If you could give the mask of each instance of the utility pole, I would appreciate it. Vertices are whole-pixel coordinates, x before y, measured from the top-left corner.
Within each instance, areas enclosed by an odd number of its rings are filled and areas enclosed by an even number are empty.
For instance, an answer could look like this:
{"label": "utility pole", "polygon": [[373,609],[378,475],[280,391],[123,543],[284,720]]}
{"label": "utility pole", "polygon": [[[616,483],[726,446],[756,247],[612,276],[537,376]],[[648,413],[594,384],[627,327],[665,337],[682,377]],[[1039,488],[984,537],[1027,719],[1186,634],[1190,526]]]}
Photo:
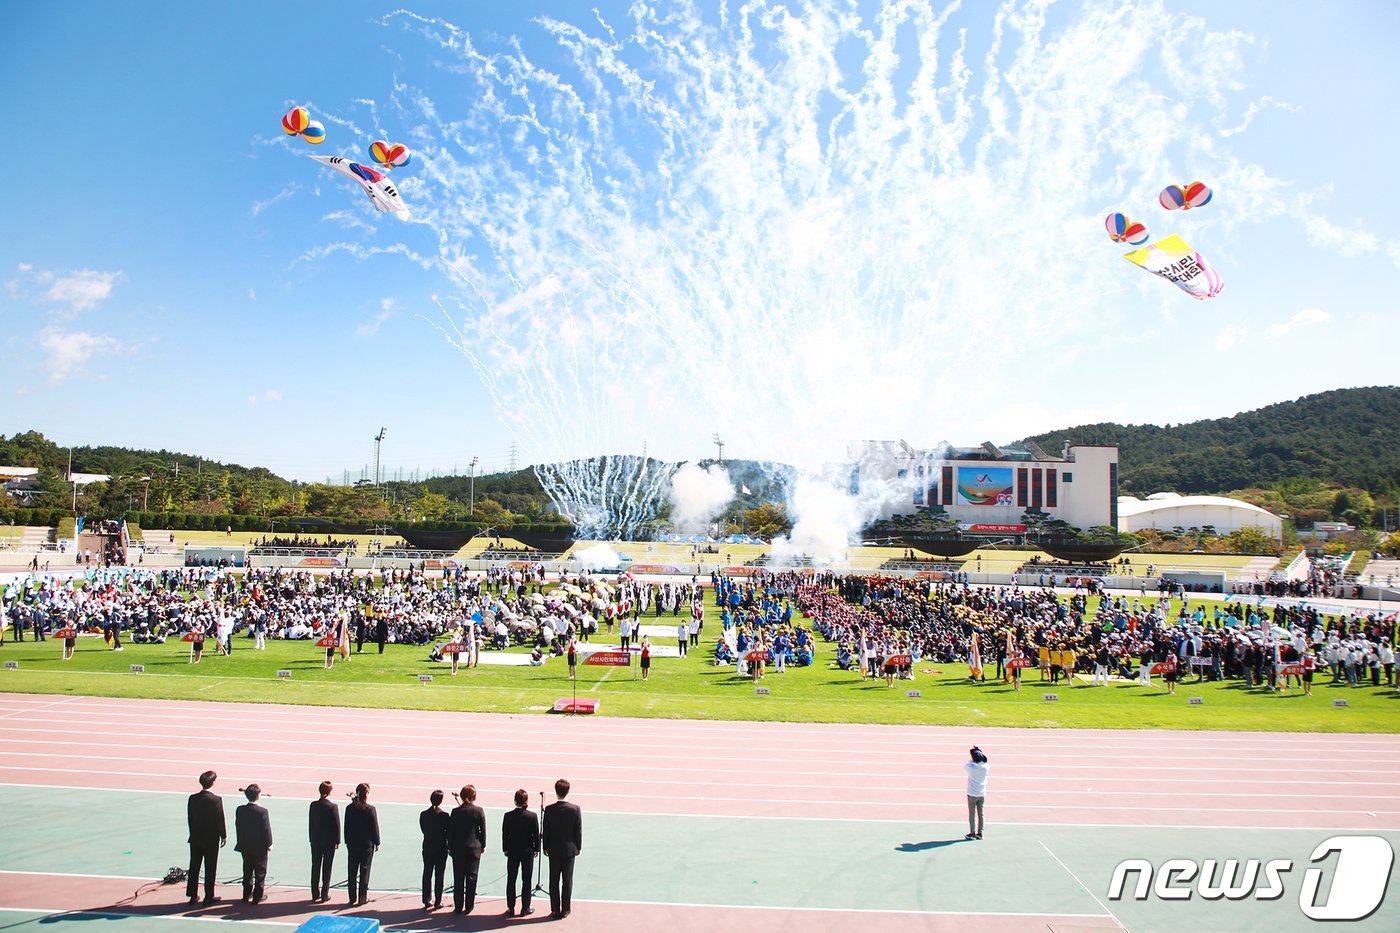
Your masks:
{"label": "utility pole", "polygon": [[723,449],[725,445],[717,432],[713,436],[713,443],[717,446],[718,452],[718,461],[721,466],[724,463],[723,456]]}
{"label": "utility pole", "polygon": [[382,426],[380,430],[374,438],[375,447],[374,462],[374,484],[377,489],[380,484],[380,455],[382,442],[386,434],[386,429]]}
{"label": "utility pole", "polygon": [[469,497],[469,515],[474,515],[474,490],[475,470],[478,463],[478,457],[473,456],[469,465],[470,474]]}

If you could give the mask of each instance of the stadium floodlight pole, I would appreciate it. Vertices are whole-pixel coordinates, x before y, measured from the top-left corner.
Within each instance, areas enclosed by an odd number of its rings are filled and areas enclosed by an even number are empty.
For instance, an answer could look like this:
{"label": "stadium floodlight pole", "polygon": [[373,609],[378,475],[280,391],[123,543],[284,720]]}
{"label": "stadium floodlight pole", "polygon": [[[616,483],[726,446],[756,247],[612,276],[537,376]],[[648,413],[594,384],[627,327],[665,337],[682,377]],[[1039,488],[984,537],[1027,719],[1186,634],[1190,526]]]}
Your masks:
{"label": "stadium floodlight pole", "polygon": [[380,430],[374,438],[375,446],[375,461],[374,484],[377,489],[380,485],[380,455],[382,442],[386,434],[386,429],[382,426]]}
{"label": "stadium floodlight pole", "polygon": [[713,442],[717,447],[718,451],[718,455],[717,459],[719,464],[723,466],[723,449],[725,445],[717,432],[713,434]]}
{"label": "stadium floodlight pole", "polygon": [[475,469],[479,461],[477,456],[473,456],[469,465],[470,473],[469,496],[469,515],[474,515],[474,491]]}

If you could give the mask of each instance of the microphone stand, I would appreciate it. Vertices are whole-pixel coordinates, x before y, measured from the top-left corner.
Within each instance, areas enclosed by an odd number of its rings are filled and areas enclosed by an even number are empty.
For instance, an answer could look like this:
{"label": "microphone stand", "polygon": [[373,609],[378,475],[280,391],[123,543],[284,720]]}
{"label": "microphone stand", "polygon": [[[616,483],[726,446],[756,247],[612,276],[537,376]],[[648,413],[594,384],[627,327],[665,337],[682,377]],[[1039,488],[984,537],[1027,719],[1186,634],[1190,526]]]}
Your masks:
{"label": "microphone stand", "polygon": [[540,818],[541,840],[540,850],[536,855],[536,868],[534,885],[531,891],[531,896],[548,893],[541,880],[544,857],[543,848],[543,831],[545,802],[545,792],[540,790]]}

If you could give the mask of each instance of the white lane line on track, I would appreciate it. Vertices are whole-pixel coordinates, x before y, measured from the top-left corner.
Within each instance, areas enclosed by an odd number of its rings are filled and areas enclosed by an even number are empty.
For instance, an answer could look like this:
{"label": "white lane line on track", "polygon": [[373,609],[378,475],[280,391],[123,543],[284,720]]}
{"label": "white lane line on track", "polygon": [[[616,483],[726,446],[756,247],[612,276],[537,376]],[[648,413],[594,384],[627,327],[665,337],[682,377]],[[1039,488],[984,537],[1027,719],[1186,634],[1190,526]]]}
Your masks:
{"label": "white lane line on track", "polygon": [[[516,770],[534,767],[554,767],[564,759],[571,767],[602,771],[637,771],[636,764],[616,763],[621,759],[637,759],[646,763],[646,771],[654,777],[659,772],[748,775],[753,777],[774,776],[790,779],[795,776],[828,778],[915,779],[925,788],[931,777],[927,771],[901,772],[878,766],[859,770],[823,770],[782,767],[772,769],[712,767],[708,760],[687,756],[655,756],[647,754],[598,753],[552,754],[538,761],[515,756],[508,759],[484,757],[464,752],[457,754],[450,748],[433,748],[432,763],[437,769],[459,765],[473,769],[483,765],[508,766]],[[133,745],[128,743],[26,739],[6,742],[6,750],[21,756],[72,759],[114,759],[140,762],[170,760],[170,753],[228,756],[226,747],[198,745],[182,742],[165,745]],[[1272,768],[1199,769],[1186,767],[1167,769],[1157,766],[1108,767],[998,764],[998,781],[1073,782],[1081,790],[1086,780],[1113,780],[1121,771],[1137,775],[1145,771],[1154,775],[1163,770],[1190,771],[1195,786],[1238,783],[1240,772],[1274,775]],[[1311,784],[1353,790],[1359,786],[1400,787],[1400,781],[1340,780],[1336,770],[1323,768],[1292,771],[1288,774],[1329,774],[1327,780],[1305,780],[1290,776],[1266,781],[1251,779],[1251,788],[1265,783],[1290,786]],[[304,746],[292,751],[260,751],[260,764],[277,768],[277,757],[292,756],[300,764],[308,755]],[[63,751],[36,751],[38,747],[96,749],[145,750],[146,754],[84,755]],[[360,752],[342,752],[343,743],[335,743],[334,758],[377,762],[382,756],[368,756]],[[1140,778],[1135,785],[1176,782],[1174,776]],[[657,759],[690,762],[673,766],[656,766]],[[1062,777],[1044,773],[1051,768],[1076,772]],[[604,761],[577,762],[577,758],[604,757]],[[383,752],[406,746],[376,746],[376,751]],[[1205,775],[1218,772],[1226,776],[1212,779]],[[1378,773],[1393,777],[1395,772],[1389,769]]]}
{"label": "white lane line on track", "polygon": [[1045,850],[1070,876],[1105,912],[1123,931],[1128,929],[1083,881],[1057,856],[1050,849],[1042,840],[1038,842]]}
{"label": "white lane line on track", "polygon": [[[1032,810],[1148,812],[1181,813],[1181,806],[1118,806],[1095,804],[1051,803],[1037,804],[998,803],[998,808]],[[679,800],[698,801],[710,804],[737,803],[754,803],[754,797],[681,795],[659,791],[655,793],[616,793],[595,789],[588,794],[591,798],[633,800]],[[111,771],[96,769],[49,769],[20,766],[2,766],[0,772],[26,772],[156,778],[186,782],[189,775],[154,772]],[[1193,811],[1201,813],[1297,813],[1297,807],[1209,807],[1195,806]],[[865,801],[842,798],[839,802],[844,806],[855,808],[885,808],[896,806],[908,808],[909,804],[893,804],[881,801]],[[793,806],[826,806],[838,801],[826,799],[809,799],[786,795],[782,804]],[[1400,810],[1334,809],[1327,812],[1337,814],[1361,814],[1374,812],[1388,816],[1400,814]],[[376,782],[376,786],[382,790],[399,790],[415,793],[421,792],[421,784],[407,785]],[[518,781],[496,787],[478,787],[479,792],[510,795]],[[268,777],[262,781],[268,785],[303,782]],[[324,773],[324,768],[318,767],[316,774]],[[945,805],[927,805],[941,809]],[[421,771],[410,772],[421,775]]]}
{"label": "white lane line on track", "polygon": [[[197,758],[178,758],[167,756],[145,759],[121,755],[84,755],[24,752],[25,759],[56,758],[66,762],[88,761],[126,763],[138,768],[155,764],[205,766],[213,757],[225,768],[238,767],[265,772],[324,772],[327,762],[311,764],[299,761],[288,764],[272,763],[262,755],[249,762],[238,761],[238,756],[219,751]],[[953,779],[931,781],[926,778],[915,784],[876,783],[842,784],[824,782],[821,787],[832,792],[867,791],[873,788],[901,792],[932,793],[955,790],[961,783]],[[658,779],[650,775],[646,777],[594,777],[595,782],[615,785],[653,787],[658,784],[715,787],[715,780]],[[365,775],[424,775],[424,767],[392,768],[367,758],[360,764],[340,763],[335,766],[343,770],[355,770]],[[729,789],[752,788],[759,792],[778,788],[787,789],[793,785],[789,776],[773,774],[774,781],[732,780],[723,785]],[[481,769],[482,759],[471,759],[463,763],[475,779],[510,778],[529,768],[514,762],[508,770],[497,771]],[[178,777],[164,772],[120,772],[82,768],[66,769],[41,767],[37,765],[0,765],[0,770],[59,771],[66,773],[128,773],[133,775]],[[1047,790],[1043,787],[1002,790],[1001,795],[1031,794],[1049,798],[1062,794],[1080,795],[1083,791],[1082,778],[1076,778],[1077,786],[1062,790]],[[1151,792],[1155,798],[1220,798],[1219,790],[1173,790],[1168,792]],[[1096,792],[1101,797],[1140,796],[1145,792],[1140,782],[1131,787]],[[1293,793],[1274,791],[1266,795],[1273,799],[1296,798],[1315,801],[1317,793]],[[1400,795],[1366,793],[1364,798],[1369,801],[1400,800]],[[448,771],[455,762],[434,759],[432,766],[437,771]],[[1355,795],[1355,784],[1338,785],[1335,781],[1328,784],[1335,792],[1342,786]],[[687,771],[707,774],[709,770],[698,767]],[[529,767],[554,767],[555,763],[533,765]],[[1290,787],[1299,782],[1275,782]],[[297,778],[280,778],[290,783]],[[1251,787],[1258,791],[1259,785],[1252,782]]]}
{"label": "white lane line on track", "polygon": [[[1184,748],[1206,750],[1216,745],[1233,750],[1263,742],[1295,753],[1312,748],[1336,750],[1344,743],[1379,751],[1397,752],[1395,738],[1389,734],[1232,732],[1221,731],[1050,729],[869,724],[854,728],[816,724],[759,723],[739,721],[708,721],[642,720],[623,718],[561,722],[528,715],[414,710],[370,710],[352,707],[289,706],[217,702],[200,704],[202,709],[228,709],[228,717],[201,712],[201,722],[246,724],[249,711],[254,710],[268,726],[278,714],[289,714],[292,724],[319,725],[331,714],[347,729],[363,724],[391,726],[401,736],[408,720],[424,720],[421,728],[431,733],[445,717],[460,727],[464,720],[483,730],[509,730],[524,721],[544,730],[556,725],[561,736],[575,736],[589,722],[589,735],[656,739],[670,729],[679,738],[693,738],[695,732],[722,732],[727,740],[748,734],[771,741],[815,735],[836,739],[848,737],[873,745],[872,734],[889,733],[888,742],[904,747],[912,735],[957,743],[991,734],[1029,740],[1025,747],[1038,751],[1047,748],[1101,747],[1101,743],[1079,745],[1065,740],[1065,733],[1095,739],[1129,750],[1161,751],[1176,748],[1172,740],[1181,740]],[[141,701],[72,697],[68,700],[93,700],[103,714],[132,715],[132,707]],[[153,708],[162,720],[151,725],[164,725],[171,717],[188,715],[189,701],[168,701]],[[613,731],[628,726],[641,730],[634,732]],[[1309,740],[1322,743],[1316,747],[1299,744]],[[1003,750],[1014,746],[1002,742]]]}
{"label": "white lane line on track", "polygon": [[62,705],[87,698],[78,696],[68,696],[61,699],[49,701],[45,703],[14,710],[0,715],[0,719],[5,719],[33,713],[41,713]]}
{"label": "white lane line on track", "polygon": [[[271,730],[261,725],[249,727],[245,716],[239,729],[215,729],[205,716],[199,719],[204,732],[227,740],[241,734],[263,746],[280,743],[293,744],[300,750],[320,746],[339,748],[345,743],[341,737],[319,738],[330,727],[372,742],[377,750],[407,749],[416,751],[422,748],[421,742],[396,743],[379,741],[380,734],[367,733],[349,724],[323,718],[309,722],[303,730]],[[724,743],[710,750],[718,752],[709,759],[722,761],[729,756],[746,763],[774,761],[801,763],[804,755],[819,761],[834,753],[848,756],[854,754],[918,762],[936,763],[945,760],[950,749],[963,752],[961,743],[913,748],[906,741],[887,752],[857,749],[844,744],[828,749],[807,744],[795,749],[776,748],[772,742],[757,742],[761,749],[794,753],[776,757],[754,757],[727,739],[715,740]],[[584,739],[630,738],[647,744],[646,759],[691,758],[695,755],[665,755],[663,749],[684,749],[693,752],[698,739],[664,744],[643,732],[619,736],[580,731],[558,735],[542,734],[517,720],[512,730],[499,736],[484,736],[459,726],[457,735],[504,746],[537,747],[540,742],[557,738],[572,741]],[[169,739],[171,729],[180,728],[185,719],[152,726],[148,731],[122,731],[111,727],[119,724],[84,718],[81,722],[63,721],[64,728],[34,724],[0,726],[0,739],[19,739],[21,734],[90,736],[98,729],[103,736]],[[1089,749],[1097,766],[1106,761],[1132,761],[1136,770],[1159,766],[1141,764],[1144,753],[1159,757],[1170,754],[1175,764],[1160,767],[1196,772],[1219,760],[1219,753],[1188,754],[1155,745],[1150,752],[1123,751],[1118,754],[1095,745],[1078,747]],[[1019,753],[983,742],[989,748],[997,747],[1000,761],[1014,766],[1021,757],[1034,762],[1037,767],[1057,767],[1044,761],[1047,757],[1083,762],[1084,753],[1035,750]],[[1256,751],[1245,752],[1249,762],[1297,762],[1306,750],[1287,746],[1276,749],[1278,755],[1266,755]],[[1364,753],[1374,759],[1370,763],[1391,774],[1400,767],[1400,749],[1392,749],[1393,759],[1375,759],[1376,752]],[[1296,769],[1289,766],[1288,773],[1335,773],[1330,769]],[[381,734],[388,739],[412,738],[401,729]],[[424,733],[427,738],[440,738],[442,726]],[[1326,754],[1347,754],[1345,749],[1325,749]],[[284,739],[268,733],[278,732],[292,736]],[[1076,747],[1064,742],[1055,748]]]}

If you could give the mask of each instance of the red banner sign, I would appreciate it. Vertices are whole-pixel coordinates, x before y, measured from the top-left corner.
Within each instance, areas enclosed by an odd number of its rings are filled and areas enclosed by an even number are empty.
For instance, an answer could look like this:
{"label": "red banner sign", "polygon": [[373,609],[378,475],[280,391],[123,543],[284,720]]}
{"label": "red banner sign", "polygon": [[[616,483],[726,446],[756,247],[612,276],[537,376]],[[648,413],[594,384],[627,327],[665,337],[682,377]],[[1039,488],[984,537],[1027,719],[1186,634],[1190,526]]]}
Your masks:
{"label": "red banner sign", "polygon": [[314,645],[327,648],[333,648],[339,645],[339,639],[333,635],[326,635],[316,640]]}
{"label": "red banner sign", "polygon": [[911,664],[911,657],[907,654],[894,654],[887,657],[884,662],[886,665],[901,666],[907,666]]}
{"label": "red banner sign", "polygon": [[444,645],[441,648],[441,654],[457,654],[466,653],[470,650],[465,643],[455,641]]}
{"label": "red banner sign", "polygon": [[57,638],[75,638],[77,634],[75,627],[67,626],[53,631],[50,637]]}
{"label": "red banner sign", "polygon": [[1030,658],[1022,656],[1013,658],[1007,660],[1006,664],[1006,668],[1010,670],[1030,668],[1034,665],[1034,661]]}
{"label": "red banner sign", "polygon": [[205,637],[201,629],[185,633],[180,640],[187,642],[196,642],[203,641]]}
{"label": "red banner sign", "polygon": [[594,651],[583,660],[586,665],[616,666],[628,666],[630,662],[630,653],[622,650]]}
{"label": "red banner sign", "polygon": [[1304,675],[1305,671],[1305,664],[1302,662],[1288,662],[1275,665],[1278,676],[1295,676],[1300,677]]}
{"label": "red banner sign", "polygon": [[766,662],[768,655],[767,651],[762,649],[748,651],[744,658],[751,662]]}
{"label": "red banner sign", "polygon": [[1175,673],[1177,670],[1177,657],[1174,655],[1169,657],[1166,661],[1154,663],[1150,669],[1150,673],[1154,674]]}
{"label": "red banner sign", "polygon": [[1020,534],[1026,532],[1027,528],[1024,524],[1005,524],[983,523],[975,523],[968,526],[967,530],[971,532]]}

